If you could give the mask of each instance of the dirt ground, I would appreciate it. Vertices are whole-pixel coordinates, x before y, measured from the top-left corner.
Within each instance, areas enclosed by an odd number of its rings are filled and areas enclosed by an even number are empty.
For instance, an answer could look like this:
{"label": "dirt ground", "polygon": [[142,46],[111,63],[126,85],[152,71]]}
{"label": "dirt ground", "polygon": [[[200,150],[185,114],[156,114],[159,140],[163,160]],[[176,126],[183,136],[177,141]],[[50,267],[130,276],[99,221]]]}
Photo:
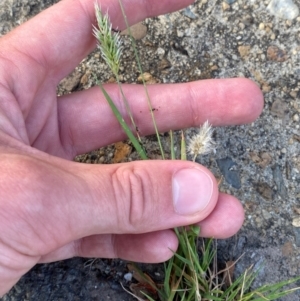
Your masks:
{"label": "dirt ground", "polygon": [[[245,77],[253,79],[263,90],[265,101],[264,110],[260,118],[252,124],[242,126],[215,128],[215,137],[217,148],[216,154],[202,157],[199,162],[210,168],[217,177],[223,176],[222,191],[233,194],[243,202],[247,218],[242,229],[234,238],[218,242],[219,260],[234,260],[244,254],[236,268],[236,274],[240,273],[252,264],[261,268],[255,285],[276,282],[300,275],[300,230],[293,221],[300,217],[300,127],[300,17],[296,15],[300,2],[295,0],[291,9],[292,19],[286,19],[278,8],[274,15],[268,7],[270,0],[262,1],[255,0],[219,1],[197,0],[193,5],[179,12],[147,20],[139,27],[142,39],[137,41],[144,71],[149,73],[152,82],[168,83],[183,82],[211,78]],[[118,260],[89,260],[77,258],[65,261],[36,266],[1,300],[5,301],[74,300],[135,300],[121,288],[120,281],[128,288],[128,284],[124,279],[124,274],[128,272],[125,262]],[[44,0],[2,0],[0,4],[0,33],[5,34],[39,12],[58,1]],[[113,77],[96,51],[85,59],[69,77],[62,82],[58,90],[60,94],[88,88],[95,84],[92,74],[96,74],[104,83]],[[128,37],[124,36],[123,82],[138,83],[139,72],[133,62],[134,58]],[[120,145],[114,145],[77,157],[77,161],[94,164],[106,164],[112,162]],[[154,276],[161,279],[163,272],[161,265],[145,265],[144,269]],[[153,138],[145,139],[146,148],[157,158],[157,146]],[[300,293],[296,293],[281,300],[290,301],[300,300]],[[133,160],[138,157],[132,152],[120,159]],[[185,134],[188,140],[195,129],[186,129]],[[164,135],[164,144],[168,144],[168,135]]]}

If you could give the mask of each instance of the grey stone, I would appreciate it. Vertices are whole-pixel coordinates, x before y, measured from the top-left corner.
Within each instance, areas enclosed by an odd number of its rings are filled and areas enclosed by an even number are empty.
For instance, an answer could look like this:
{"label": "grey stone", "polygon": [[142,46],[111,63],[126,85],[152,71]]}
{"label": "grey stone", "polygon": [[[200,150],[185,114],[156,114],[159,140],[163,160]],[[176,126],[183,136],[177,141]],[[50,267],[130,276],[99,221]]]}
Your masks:
{"label": "grey stone", "polygon": [[196,19],[196,15],[194,14],[190,8],[191,7],[187,7],[187,8],[183,10],[183,14],[189,18],[192,19]]}
{"label": "grey stone", "polygon": [[286,198],[287,196],[287,190],[284,183],[283,176],[282,172],[279,166],[276,164],[273,168],[273,175],[274,181],[277,187],[278,194],[283,198]]}
{"label": "grey stone", "polygon": [[226,0],[224,1],[231,5],[232,4],[237,1],[235,0]]}
{"label": "grey stone", "polygon": [[269,9],[270,13],[280,18],[291,20],[295,18],[299,15],[299,9],[297,5],[296,6],[292,0],[273,0],[269,3],[268,7],[268,11]]}
{"label": "grey stone", "polygon": [[133,274],[129,272],[130,273],[126,273],[124,276],[124,279],[129,282],[132,281],[133,275]]}
{"label": "grey stone", "polygon": [[295,242],[297,247],[300,247],[300,227],[293,227],[294,236],[295,238]]}
{"label": "grey stone", "polygon": [[226,181],[233,187],[237,189],[240,189],[241,187],[241,183],[240,176],[238,170],[236,170],[237,165],[231,158],[227,157],[225,158],[216,160],[219,168]]}

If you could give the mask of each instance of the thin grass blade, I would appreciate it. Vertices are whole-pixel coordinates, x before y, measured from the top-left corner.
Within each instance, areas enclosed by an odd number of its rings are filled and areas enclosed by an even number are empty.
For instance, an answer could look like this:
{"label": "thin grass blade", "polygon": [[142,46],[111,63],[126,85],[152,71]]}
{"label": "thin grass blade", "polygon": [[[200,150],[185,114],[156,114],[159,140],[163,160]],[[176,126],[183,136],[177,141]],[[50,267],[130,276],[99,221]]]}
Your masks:
{"label": "thin grass blade", "polygon": [[98,84],[104,95],[107,101],[115,116],[122,128],[133,145],[141,158],[141,159],[146,160],[148,159],[144,149],[138,140],[134,135],[124,120],[121,114],[108,94],[100,82]]}
{"label": "thin grass blade", "polygon": [[187,160],[186,149],[186,143],[185,138],[182,130],[181,141],[181,160]]}
{"label": "thin grass blade", "polygon": [[165,160],[165,156],[161,141],[154,114],[154,112],[150,97],[148,91],[147,87],[143,74],[143,72],[140,59],[135,41],[131,32],[131,28],[130,28],[126,13],[125,12],[124,7],[121,0],[119,0],[119,3],[124,20],[131,40],[132,46],[134,50],[135,57],[139,70],[141,74],[142,80],[146,95],[149,111],[151,115],[152,121],[155,131],[161,154],[163,160],[164,158]]}
{"label": "thin grass blade", "polygon": [[173,131],[171,130],[169,131],[170,139],[170,143],[171,155],[171,159],[174,160],[176,159],[175,156],[174,142]]}

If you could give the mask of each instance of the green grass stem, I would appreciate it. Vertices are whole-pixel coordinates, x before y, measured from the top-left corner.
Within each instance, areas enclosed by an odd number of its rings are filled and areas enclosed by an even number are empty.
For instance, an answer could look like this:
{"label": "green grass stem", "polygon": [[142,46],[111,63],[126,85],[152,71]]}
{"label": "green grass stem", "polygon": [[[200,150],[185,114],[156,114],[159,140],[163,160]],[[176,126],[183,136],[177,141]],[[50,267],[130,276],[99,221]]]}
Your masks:
{"label": "green grass stem", "polygon": [[132,125],[136,132],[136,136],[137,136],[139,141],[141,142],[141,138],[138,131],[138,127],[137,127],[132,114],[131,111],[130,106],[126,97],[125,96],[118,74],[115,74],[117,83],[124,102],[127,113],[131,121]]}
{"label": "green grass stem", "polygon": [[119,0],[119,3],[125,23],[130,37],[136,60],[142,80],[146,95],[148,106],[149,111],[151,115],[152,121],[155,131],[161,154],[163,160],[164,158],[165,160],[165,156],[161,140],[155,119],[153,107],[151,101],[147,87],[143,73],[143,71],[137,48],[136,43],[133,37],[129,24],[126,13],[125,12],[124,7],[121,0]]}
{"label": "green grass stem", "polygon": [[175,155],[175,151],[174,140],[173,132],[171,129],[169,132],[170,140],[170,144],[171,156],[171,160],[175,160],[176,159]]}
{"label": "green grass stem", "polygon": [[182,130],[181,137],[181,160],[187,160],[186,144],[185,138]]}

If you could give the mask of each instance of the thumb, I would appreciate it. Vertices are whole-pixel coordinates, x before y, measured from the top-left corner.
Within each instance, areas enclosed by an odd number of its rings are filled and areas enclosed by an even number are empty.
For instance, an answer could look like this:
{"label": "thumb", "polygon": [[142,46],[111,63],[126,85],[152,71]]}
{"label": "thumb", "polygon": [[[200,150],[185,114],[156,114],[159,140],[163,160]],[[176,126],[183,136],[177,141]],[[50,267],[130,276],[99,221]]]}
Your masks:
{"label": "thumb", "polygon": [[[149,259],[156,251],[139,257],[130,248],[130,241],[140,240],[145,245],[166,239],[165,245],[177,246],[174,235],[160,230],[197,223],[209,215],[216,205],[218,194],[216,181],[209,171],[197,164],[185,161],[139,161],[130,163],[113,165],[85,165],[51,157],[37,159],[30,156],[12,154],[2,156],[0,161],[3,171],[0,175],[0,185],[2,193],[0,199],[0,229],[0,253],[4,254],[0,263],[0,270],[9,271],[0,275],[0,294],[4,292],[37,262],[45,260],[43,256],[52,252],[52,258],[66,258],[73,254],[91,254],[91,246],[100,247],[102,254],[107,254],[107,250],[120,249],[120,246],[127,246],[123,257]],[[86,237],[86,243],[81,242],[81,251],[70,252],[71,243]],[[150,235],[124,236],[113,242],[114,235],[96,235],[100,234],[137,234],[146,232]],[[160,259],[171,256],[167,246]],[[156,249],[161,253],[161,247]],[[142,250],[152,249],[147,247]],[[84,248],[89,250],[85,253]]]}
{"label": "thumb", "polygon": [[5,172],[0,177],[0,183],[3,188],[4,194],[0,201],[0,210],[4,216],[0,221],[0,228],[5,229],[3,239],[9,246],[12,236],[19,245],[13,247],[20,252],[32,256],[43,255],[71,242],[81,238],[97,234],[130,234],[147,233],[197,223],[209,215],[216,205],[218,195],[217,184],[211,173],[200,165],[186,161],[139,161],[130,163],[110,165],[88,165],[67,161],[52,157],[45,160],[34,159],[30,157],[12,155],[3,163]]}
{"label": "thumb", "polygon": [[135,162],[115,165],[93,166],[88,166],[81,176],[88,185],[91,195],[90,207],[92,211],[93,220],[92,233],[114,233],[118,234],[131,233],[145,233],[199,222],[209,215],[216,205],[218,194],[217,184],[212,174],[205,168],[195,163],[184,161],[139,161]]}

